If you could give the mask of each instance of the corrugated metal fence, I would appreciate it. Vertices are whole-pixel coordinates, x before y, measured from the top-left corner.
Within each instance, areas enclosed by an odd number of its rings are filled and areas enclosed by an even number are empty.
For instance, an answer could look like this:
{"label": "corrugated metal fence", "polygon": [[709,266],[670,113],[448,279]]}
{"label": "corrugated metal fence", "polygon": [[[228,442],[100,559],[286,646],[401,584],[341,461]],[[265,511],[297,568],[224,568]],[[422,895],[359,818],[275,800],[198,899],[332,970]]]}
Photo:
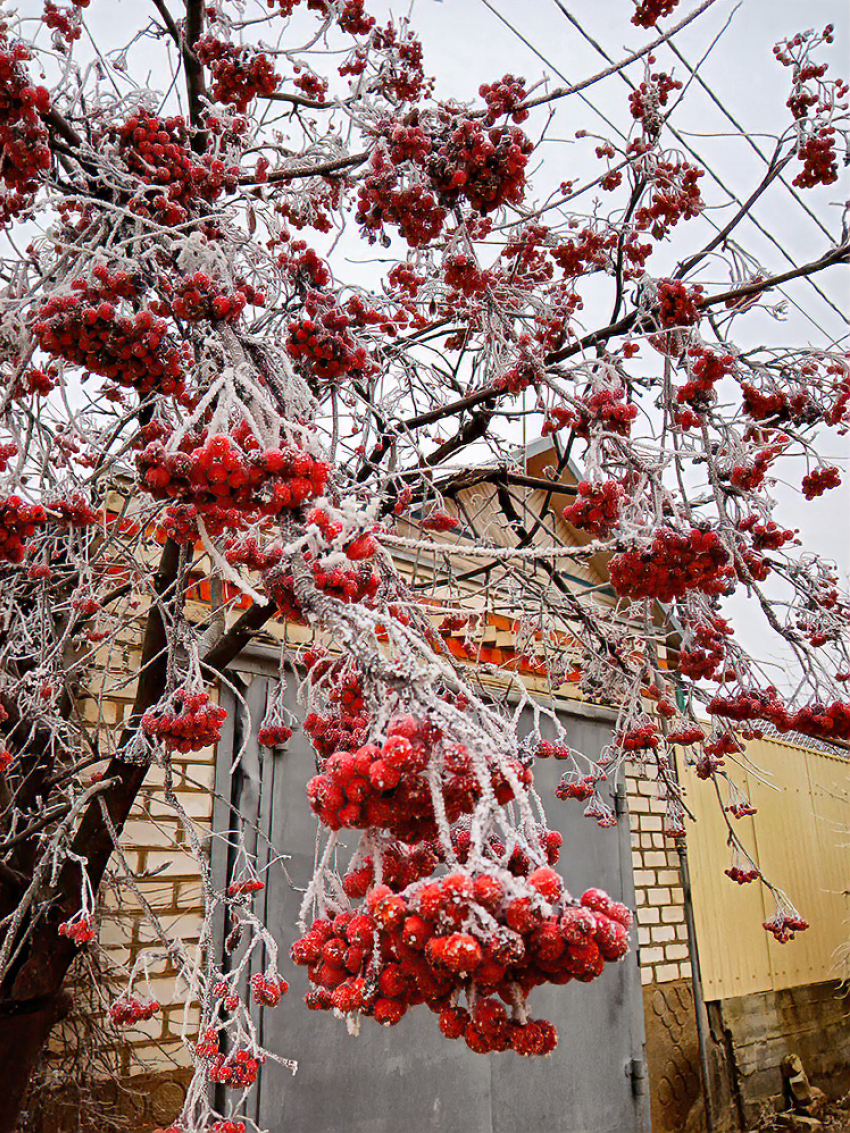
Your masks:
{"label": "corrugated metal fence", "polygon": [[714,1000],[821,982],[841,976],[838,954],[850,938],[850,761],[776,740],[766,739],[747,744],[747,759],[759,771],[730,767],[730,774],[748,794],[758,814],[732,821],[743,844],[771,882],[785,891],[812,927],[782,945],[761,927],[775,913],[772,894],[757,883],[738,885],[723,874],[731,863],[725,827],[714,789],[689,770],[680,772],[688,803],[698,822],[688,841],[696,924],[705,997]]}

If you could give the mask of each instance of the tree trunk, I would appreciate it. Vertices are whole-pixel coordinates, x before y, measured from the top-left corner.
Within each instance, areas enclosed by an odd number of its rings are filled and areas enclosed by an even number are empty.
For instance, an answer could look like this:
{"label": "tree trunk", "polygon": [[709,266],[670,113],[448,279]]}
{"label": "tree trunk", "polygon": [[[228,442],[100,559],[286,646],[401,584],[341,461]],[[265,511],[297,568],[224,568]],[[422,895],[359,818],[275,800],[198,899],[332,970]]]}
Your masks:
{"label": "tree trunk", "polygon": [[3,1069],[3,1094],[0,1100],[0,1133],[15,1133],[31,1077],[53,1026],[67,1014],[68,1002],[63,992],[53,994],[29,1000],[0,1003],[0,1065]]}

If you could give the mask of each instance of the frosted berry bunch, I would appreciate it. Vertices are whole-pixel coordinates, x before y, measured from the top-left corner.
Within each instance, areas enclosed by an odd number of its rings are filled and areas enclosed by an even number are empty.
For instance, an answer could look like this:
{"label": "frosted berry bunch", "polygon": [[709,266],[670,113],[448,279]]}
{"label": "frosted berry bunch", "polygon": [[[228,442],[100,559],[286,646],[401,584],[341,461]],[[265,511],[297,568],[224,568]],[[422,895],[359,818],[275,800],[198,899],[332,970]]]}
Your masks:
{"label": "frosted berry bunch", "polygon": [[214,100],[234,106],[237,111],[244,113],[250,104],[257,96],[266,97],[278,90],[282,77],[275,73],[272,63],[264,52],[223,42],[209,35],[201,38],[194,47],[199,61],[210,70],[213,82],[210,88],[210,95]]}
{"label": "frosted berry bunch", "polygon": [[[380,578],[366,562],[358,567],[345,567],[334,565],[334,556],[328,556],[328,560],[312,561],[308,551],[303,556],[311,573],[314,586],[326,596],[343,603],[369,603],[376,595],[380,586]],[[299,621],[303,619],[303,610],[297,597],[294,577],[291,567],[282,563],[266,573],[263,582],[264,589],[277,604],[282,615]]]}
{"label": "frosted berry bunch", "polygon": [[120,1026],[133,1025],[138,1022],[151,1019],[160,1009],[160,1004],[155,1000],[144,1002],[132,996],[125,996],[112,1002],[108,1010],[109,1019],[115,1024]]}
{"label": "frosted berry bunch", "polygon": [[210,1081],[234,1089],[243,1089],[255,1083],[263,1060],[262,1057],[257,1057],[248,1049],[240,1048],[226,1055],[220,1051],[217,1033],[214,1028],[207,1028],[195,1048],[195,1054],[200,1061],[206,1064],[207,1075]]}
{"label": "frosted berry bunch", "polygon": [[486,126],[478,120],[456,115],[447,119],[438,145],[437,140],[426,162],[428,176],[438,192],[441,204],[451,207],[464,197],[477,212],[485,214],[507,204],[519,204],[523,199],[525,187],[525,170],[533,145],[520,129],[508,126]]}
{"label": "frosted berry bunch", "polygon": [[[382,1025],[395,1025],[411,1008],[423,1003],[439,1014],[439,1026],[446,1038],[461,1039],[476,1053],[512,1050],[523,1055],[549,1054],[557,1042],[557,1032],[550,1022],[529,1020],[525,1000],[535,986],[546,983],[563,984],[574,978],[586,982],[600,975],[606,963],[621,959],[628,949],[627,933],[632,914],[599,890],[588,890],[577,905],[564,893],[561,878],[546,866],[531,872],[523,882],[503,880],[498,871],[473,874],[456,872],[396,894],[385,884],[369,890],[364,908],[317,920],[292,947],[293,962],[305,966],[315,989],[305,999],[310,1008],[371,1016]],[[466,995],[467,1007],[460,1006],[459,996]]]}
{"label": "frosted berry bunch", "polygon": [[311,314],[290,323],[287,344],[287,351],[293,360],[304,363],[320,382],[335,382],[349,375],[362,376],[371,366],[366,349],[356,341],[350,329],[356,322],[347,311],[336,305],[313,303]]}
{"label": "frosted berry bunch", "polygon": [[258,303],[263,297],[247,286],[230,293],[221,290],[206,273],[196,272],[180,281],[174,290],[172,308],[174,315],[188,322],[198,322],[202,321],[236,323],[248,302]]}
{"label": "frosted berry bunch", "polygon": [[358,190],[358,199],[355,219],[371,242],[379,237],[388,240],[384,235],[384,225],[393,225],[412,248],[428,245],[440,234],[446,219],[446,211],[439,202],[436,191],[422,183],[406,184],[402,173],[398,170],[382,147],[377,147],[371,155],[369,169]]}
{"label": "frosted berry bunch", "polygon": [[258,735],[258,742],[262,745],[271,748],[285,747],[293,733],[294,720],[283,703],[283,696],[286,686],[284,680],[279,680],[274,696],[270,700],[265,714],[260,724]]}
{"label": "frosted berry bunch", "polygon": [[[473,811],[484,790],[480,776],[485,775],[499,805],[503,805],[515,797],[514,787],[494,760],[475,761],[463,744],[442,744],[442,733],[431,724],[407,716],[391,721],[383,744],[368,743],[355,751],[336,750],[325,762],[321,773],[307,784],[308,801],[322,823],[334,831],[343,828],[377,828],[389,830],[399,840],[409,843],[438,837],[433,798],[426,773],[430,765],[438,769],[440,790],[449,823]],[[508,768],[522,787],[530,785],[531,771],[514,759]]]}
{"label": "frosted berry bunch", "polygon": [[96,939],[96,932],[94,918],[89,914],[80,912],[68,921],[60,923],[57,930],[59,935],[71,939],[78,948]]}
{"label": "frosted berry bunch", "polygon": [[220,728],[227,714],[225,708],[210,703],[210,694],[205,691],[194,691],[181,686],[169,697],[164,704],[145,713],[141,720],[141,729],[148,735],[163,742],[167,750],[185,752],[196,751],[216,743],[220,738]]}
{"label": "frosted berry bunch", "polygon": [[764,929],[771,933],[779,943],[785,943],[795,938],[795,933],[808,929],[809,923],[792,907],[779,907],[775,915],[763,923]]}
{"label": "frosted berry bunch", "polygon": [[487,106],[486,124],[491,126],[501,117],[509,115],[514,123],[519,124],[529,118],[529,111],[519,108],[527,96],[524,79],[507,73],[500,79],[491,84],[484,84],[479,87],[479,94],[484,100]]}
{"label": "frosted berry bunch", "polygon": [[714,531],[695,528],[686,533],[679,533],[670,528],[662,527],[657,529],[651,544],[620,553],[612,557],[609,564],[611,582],[618,596],[635,600],[649,598],[669,602],[682,597],[690,590],[697,590],[709,595],[718,595],[728,592],[734,577],[729,554]]}
{"label": "frosted berry bunch", "polygon": [[658,20],[672,14],[680,0],[636,0],[636,10],[632,17],[632,23],[639,27],[653,28]]}
{"label": "frosted berry bunch", "polygon": [[[551,413],[559,423],[559,428],[569,423],[578,437],[589,441],[594,434],[607,432],[626,437],[630,436],[632,424],[638,413],[638,407],[626,400],[626,391],[622,388],[603,388],[591,393],[577,401],[575,410],[556,408]],[[561,416],[557,413],[561,409]]]}
{"label": "frosted berry bunch", "polygon": [[200,156],[192,152],[187,124],[182,116],[163,118],[139,108],[117,131],[119,150],[129,171],[137,176],[142,185],[152,187],[138,195],[133,207],[141,216],[152,216],[162,224],[171,225],[182,223],[189,217],[188,208],[199,201],[213,202],[225,191],[235,191],[239,174],[238,167],[229,166],[212,150]]}
{"label": "frosted berry bunch", "polygon": [[555,796],[560,800],[565,801],[569,799],[584,801],[590,799],[594,795],[596,787],[596,778],[590,774],[582,775],[579,771],[564,772],[555,790]]}
{"label": "frosted berry bunch", "polygon": [[4,95],[0,103],[0,173],[5,189],[0,198],[0,224],[5,224],[24,209],[32,199],[45,172],[50,168],[51,160],[47,130],[41,118],[50,111],[49,93],[45,87],[31,84],[24,65],[30,58],[30,53],[23,44],[9,41],[3,25],[0,29],[0,87]]}
{"label": "frosted berry bunch", "polygon": [[261,1006],[272,1008],[278,1006],[282,998],[289,990],[289,985],[284,979],[273,976],[267,976],[256,972],[251,978],[251,993],[255,1003]]}
{"label": "frosted berry bunch", "polygon": [[699,285],[689,288],[680,280],[671,280],[663,279],[658,281],[658,322],[663,327],[689,327],[699,322],[700,316],[699,303],[703,295],[703,290]]}
{"label": "frosted berry bunch", "polygon": [[153,441],[136,455],[136,464],[142,484],[157,499],[175,499],[192,504],[202,513],[235,509],[248,515],[274,516],[285,510],[295,509],[324,492],[329,471],[327,465],[300,448],[291,447],[261,450],[255,437],[243,430],[232,434],[213,434],[200,442],[169,452],[161,441]]}
{"label": "frosted berry bunch", "polygon": [[815,469],[803,477],[802,487],[805,497],[810,500],[821,495],[826,491],[841,484],[841,478],[838,468],[834,466],[826,466]]}
{"label": "frosted berry bunch", "polygon": [[694,680],[707,679],[723,679],[719,671],[725,660],[727,647],[727,638],[732,635],[732,628],[726,620],[719,617],[713,617],[706,621],[692,623],[688,628],[685,643],[678,656],[678,667],[682,674]]}
{"label": "frosted berry bunch", "polygon": [[16,564],[22,562],[26,552],[25,541],[35,534],[36,530],[47,522],[47,513],[39,504],[25,504],[19,496],[12,495],[0,500],[0,561]]}
{"label": "frosted berry bunch", "polygon": [[585,481],[579,482],[577,498],[574,503],[564,508],[562,515],[566,521],[598,538],[605,538],[612,534],[619,524],[621,502],[625,497],[625,492],[621,485],[612,479],[595,484]]}
{"label": "frosted berry bunch", "polygon": [[121,315],[115,304],[104,299],[92,302],[81,289],[71,294],[53,296],[39,309],[33,332],[43,350],[111,380],[122,386],[134,388],[143,393],[180,394],[183,389],[181,358],[178,349],[167,341],[167,323],[146,308],[131,315]]}

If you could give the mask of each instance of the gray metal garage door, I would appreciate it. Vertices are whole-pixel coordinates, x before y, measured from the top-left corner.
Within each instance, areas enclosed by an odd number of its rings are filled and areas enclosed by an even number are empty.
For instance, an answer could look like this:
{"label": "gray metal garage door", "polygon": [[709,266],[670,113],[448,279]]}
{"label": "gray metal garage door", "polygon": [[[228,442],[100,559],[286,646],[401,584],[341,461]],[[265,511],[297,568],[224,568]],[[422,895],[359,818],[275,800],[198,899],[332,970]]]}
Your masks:
{"label": "gray metal garage door", "polygon": [[[512,1053],[482,1056],[442,1037],[431,1012],[423,1005],[390,1029],[365,1019],[358,1038],[348,1034],[344,1023],[329,1014],[308,1011],[301,1000],[309,987],[305,971],[285,960],[282,969],[292,988],[278,1009],[262,1011],[257,1018],[264,1046],[299,1063],[296,1076],[270,1062],[263,1067],[254,1118],[272,1133],[594,1133],[647,1133],[649,1122],[643,1075],[643,1024],[639,972],[634,951],[621,964],[609,965],[594,983],[535,989],[530,999],[534,1016],[552,1019],[561,1034],[558,1047],[549,1058],[523,1059]],[[244,825],[247,842],[258,847],[260,862],[268,861],[268,844],[290,857],[268,872],[263,913],[285,956],[297,933],[295,924],[301,896],[288,881],[303,890],[313,872],[316,824],[305,797],[305,782],[316,773],[313,752],[306,738],[297,732],[285,753],[273,754],[244,733],[244,721],[231,711],[231,741],[248,744],[239,769],[232,775],[222,745],[217,788],[230,805],[219,803],[217,830]],[[536,784],[547,806],[551,826],[565,837],[559,866],[573,894],[596,885],[632,906],[633,902],[628,816],[622,813],[617,828],[605,830],[582,816],[580,804],[558,803],[553,794],[560,766],[552,761],[537,761]],[[563,717],[573,746],[595,756],[610,737],[610,722],[591,715]],[[256,728],[263,713],[269,677],[260,665],[245,693]],[[228,868],[220,850],[213,866],[220,873]],[[356,844],[357,832],[349,832],[348,846]]]}

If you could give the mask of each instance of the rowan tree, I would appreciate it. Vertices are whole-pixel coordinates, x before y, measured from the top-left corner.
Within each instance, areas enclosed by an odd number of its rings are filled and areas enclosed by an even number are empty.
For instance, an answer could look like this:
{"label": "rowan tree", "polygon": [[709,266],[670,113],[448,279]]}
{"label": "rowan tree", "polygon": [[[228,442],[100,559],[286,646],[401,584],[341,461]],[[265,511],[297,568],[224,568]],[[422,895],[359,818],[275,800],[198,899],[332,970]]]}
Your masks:
{"label": "rowan tree", "polygon": [[[713,6],[621,0],[641,38],[636,50],[572,87],[493,75],[471,105],[440,97],[409,24],[377,21],[363,0],[154,0],[119,47],[98,44],[97,3],[46,4],[36,14],[7,13],[0,24],[2,287],[0,754],[0,1047],[8,1090],[0,1130],[13,1130],[29,1074],[67,1001],[62,988],[71,960],[97,936],[99,891],[123,824],[153,761],[165,769],[163,797],[181,811],[168,774],[171,756],[216,742],[225,712],[210,693],[251,638],[272,619],[309,624],[316,644],[281,661],[302,673],[303,722],[320,767],[303,802],[318,814],[323,849],[291,960],[309,966],[311,1007],[392,1024],[424,1002],[437,1009],[440,1030],[475,1050],[547,1054],[558,1035],[526,1002],[538,983],[593,979],[628,950],[629,911],[596,889],[574,899],[556,869],[558,846],[532,791],[535,759],[564,761],[559,797],[608,825],[607,789],[629,761],[649,767],[667,804],[666,835],[681,837],[686,813],[671,754],[676,750],[725,800],[734,880],[767,884],[735,835],[734,817],[750,812],[728,769],[765,725],[841,744],[850,740],[848,605],[832,565],[800,545],[772,490],[787,467],[809,500],[841,482],[822,445],[850,424],[850,368],[833,343],[753,343],[746,325],[783,283],[839,270],[850,250],[840,219],[804,265],[760,264],[735,242],[756,201],[776,182],[802,193],[836,183],[847,129],[847,85],[828,69],[831,28],[791,35],[757,63],[786,77],[762,177],[711,233],[701,222],[718,192],[674,128],[695,73],[673,55],[677,33]],[[232,969],[169,945],[201,1008],[193,1084],[179,1131],[239,1129],[238,1098],[258,1074],[263,1053],[236,985],[252,953],[266,958],[251,995],[271,1009],[285,992],[287,963],[250,904],[262,883],[248,856],[222,889],[209,875],[205,847],[187,817],[187,836],[204,872],[209,917],[223,906],[234,927]],[[596,763],[572,749],[551,708],[537,702],[531,735],[444,646],[443,633],[476,623],[469,582],[495,573],[529,666],[558,690],[570,677],[564,649],[578,650],[581,691],[619,710],[611,743]],[[611,75],[628,77],[616,135],[593,137],[576,98],[574,129],[590,173],[540,194],[529,181],[550,112]],[[130,625],[142,628],[142,654],[133,714],[121,727],[87,719],[81,707],[113,644]],[[576,546],[557,545],[547,518],[553,483],[530,478],[516,456],[517,420],[527,436],[550,436],[562,492],[573,463],[581,472],[563,516],[577,532]],[[725,603],[744,592],[785,647],[794,679],[780,690],[738,640]],[[493,488],[516,546],[498,546],[455,499],[472,466]],[[446,548],[430,605],[394,569],[394,549],[430,550],[438,537]],[[604,555],[615,601],[566,582],[564,563]],[[158,1007],[133,985],[109,1010],[116,1026],[152,1016]],[[784,941],[807,924],[779,890],[768,930]],[[281,747],[296,725],[278,702],[260,724],[260,742]],[[524,528],[515,493],[543,487],[547,500],[536,528]],[[363,832],[343,877],[330,868],[339,830]],[[483,565],[460,586],[451,566],[453,540]],[[212,595],[206,622],[188,616],[187,599],[207,582]],[[232,1088],[227,1114],[210,1109],[210,1081]],[[370,265],[358,271],[337,250],[357,243]]]}

